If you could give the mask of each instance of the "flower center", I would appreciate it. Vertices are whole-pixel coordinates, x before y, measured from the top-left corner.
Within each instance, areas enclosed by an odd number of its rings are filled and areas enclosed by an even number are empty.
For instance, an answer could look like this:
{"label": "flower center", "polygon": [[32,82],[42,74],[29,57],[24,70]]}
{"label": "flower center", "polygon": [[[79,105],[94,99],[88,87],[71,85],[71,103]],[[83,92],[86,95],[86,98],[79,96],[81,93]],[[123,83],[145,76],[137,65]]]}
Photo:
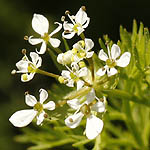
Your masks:
{"label": "flower center", "polygon": [[44,33],[44,36],[40,37],[46,42],[49,42],[49,38],[50,38],[48,33]]}
{"label": "flower center", "polygon": [[77,24],[75,24],[73,28],[74,32],[77,33],[78,31],[78,29],[79,25]]}
{"label": "flower center", "polygon": [[43,110],[43,105],[39,102],[37,102],[34,106],[34,110],[38,111],[40,114]]}
{"label": "flower center", "polygon": [[75,80],[73,81],[78,81],[79,80],[79,76],[78,78],[74,73],[71,72],[70,75],[71,79]]}
{"label": "flower center", "polygon": [[106,62],[107,66],[109,66],[109,68],[112,68],[116,66],[116,64],[115,60],[111,59],[107,59]]}
{"label": "flower center", "polygon": [[86,116],[90,114],[90,107],[86,104],[85,104],[81,107],[81,111],[85,116],[86,114]]}
{"label": "flower center", "polygon": [[34,65],[31,63],[28,64],[28,68],[27,68],[29,73],[33,73],[36,72],[36,68],[35,65]]}

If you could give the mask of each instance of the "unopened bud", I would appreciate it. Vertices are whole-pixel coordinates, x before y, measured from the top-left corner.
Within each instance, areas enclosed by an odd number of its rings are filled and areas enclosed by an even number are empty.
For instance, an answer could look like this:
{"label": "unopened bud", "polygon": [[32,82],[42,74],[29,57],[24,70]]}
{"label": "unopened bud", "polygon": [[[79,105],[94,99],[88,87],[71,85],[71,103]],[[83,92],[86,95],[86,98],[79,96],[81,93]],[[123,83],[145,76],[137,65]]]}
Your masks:
{"label": "unopened bud", "polygon": [[61,75],[60,77],[59,75],[58,80],[61,84],[64,83],[64,79]]}
{"label": "unopened bud", "polygon": [[70,14],[70,12],[71,11],[67,10],[65,12],[66,15]]}
{"label": "unopened bud", "polygon": [[26,49],[22,49],[22,54],[26,55]]}
{"label": "unopened bud", "polygon": [[24,40],[28,40],[28,36],[24,36]]}
{"label": "unopened bud", "polygon": [[17,71],[16,70],[12,70],[11,73],[12,75],[16,74]]}
{"label": "unopened bud", "polygon": [[79,64],[80,68],[82,68],[86,66],[84,62],[85,61],[80,61]]}
{"label": "unopened bud", "polygon": [[62,22],[66,21],[65,20],[65,16],[62,16],[61,19]]}
{"label": "unopened bud", "polygon": [[81,7],[83,11],[86,11],[86,7],[84,6]]}

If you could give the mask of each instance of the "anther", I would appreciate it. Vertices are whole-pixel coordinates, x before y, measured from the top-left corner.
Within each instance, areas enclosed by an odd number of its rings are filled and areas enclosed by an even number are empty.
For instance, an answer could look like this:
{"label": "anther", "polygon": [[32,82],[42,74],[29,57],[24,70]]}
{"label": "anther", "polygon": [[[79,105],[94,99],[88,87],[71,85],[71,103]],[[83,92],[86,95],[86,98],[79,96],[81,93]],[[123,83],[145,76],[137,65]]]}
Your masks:
{"label": "anther", "polygon": [[48,114],[46,112],[44,115],[44,118],[48,118]]}
{"label": "anther", "polygon": [[65,16],[62,16],[61,19],[62,22],[66,21],[65,20]]}
{"label": "anther", "polygon": [[22,49],[22,54],[26,55],[26,49]]}
{"label": "anther", "polygon": [[83,11],[86,11],[86,7],[84,6],[81,7]]}
{"label": "anther", "polygon": [[28,95],[29,93],[29,91],[27,91],[23,94]]}
{"label": "anther", "polygon": [[24,36],[24,40],[28,40],[29,39],[28,36]]}
{"label": "anther", "polygon": [[69,15],[70,13],[69,9],[68,11],[67,9],[65,12],[66,15]]}
{"label": "anther", "polygon": [[17,71],[16,70],[12,70],[11,73],[13,75],[15,75]]}
{"label": "anther", "polygon": [[68,121],[73,122],[73,119],[71,118],[68,119],[70,120]]}

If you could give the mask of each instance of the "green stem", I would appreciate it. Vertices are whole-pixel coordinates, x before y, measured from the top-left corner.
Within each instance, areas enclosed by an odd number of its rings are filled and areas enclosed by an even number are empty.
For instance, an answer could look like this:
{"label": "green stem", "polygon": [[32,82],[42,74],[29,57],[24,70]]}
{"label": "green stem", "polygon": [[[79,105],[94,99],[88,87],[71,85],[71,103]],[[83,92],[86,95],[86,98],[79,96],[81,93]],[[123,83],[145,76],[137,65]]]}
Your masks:
{"label": "green stem", "polygon": [[91,150],[101,150],[101,135],[99,134],[96,138],[94,148]]}
{"label": "green stem", "polygon": [[85,36],[83,32],[80,34],[81,39],[84,40],[85,40]]}
{"label": "green stem", "polygon": [[89,64],[89,67],[91,71],[92,75],[92,81],[94,81],[94,66],[92,58],[88,58],[90,59],[87,59]]}
{"label": "green stem", "polygon": [[51,73],[38,69],[36,69],[36,73],[37,73],[48,76],[52,77],[56,79],[58,79],[59,75],[58,75]]}

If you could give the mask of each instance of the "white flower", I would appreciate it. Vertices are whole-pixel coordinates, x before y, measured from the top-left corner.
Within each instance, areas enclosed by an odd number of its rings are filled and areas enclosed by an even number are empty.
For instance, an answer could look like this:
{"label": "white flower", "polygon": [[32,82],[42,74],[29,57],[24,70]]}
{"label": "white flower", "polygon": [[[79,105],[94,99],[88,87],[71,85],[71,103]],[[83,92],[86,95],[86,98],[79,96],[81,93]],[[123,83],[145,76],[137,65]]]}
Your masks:
{"label": "white flower", "polygon": [[65,123],[68,127],[72,128],[76,128],[80,123],[84,115],[87,119],[85,132],[88,139],[93,139],[99,134],[100,134],[103,128],[103,121],[92,114],[92,111],[96,112],[100,112],[100,113],[105,111],[105,106],[103,102],[99,101],[95,103],[92,104],[92,103],[95,98],[95,92],[93,88],[91,91],[91,92],[88,93],[86,97],[86,101],[82,104],[81,105],[78,99],[75,99],[67,101],[68,105],[75,110],[77,111],[72,115],[65,119]]}
{"label": "white flower", "polygon": [[46,50],[46,46],[49,41],[51,45],[55,48],[59,47],[60,43],[60,40],[56,39],[57,38],[52,38],[52,36],[61,30],[62,26],[63,25],[57,22],[54,23],[59,25],[54,31],[49,34],[48,33],[49,27],[49,23],[47,19],[48,18],[46,18],[42,15],[38,14],[34,14],[33,16],[32,23],[32,27],[34,30],[36,32],[42,36],[39,38],[33,38],[33,36],[30,36],[29,39],[29,43],[33,45],[35,45],[41,43],[42,43],[39,53],[37,50],[37,53],[42,54],[44,54]]}
{"label": "white flower", "polygon": [[75,16],[70,16],[68,12],[68,17],[69,17],[72,23],[68,23],[67,21],[64,21],[63,25],[64,29],[64,32],[62,34],[63,37],[67,39],[71,39],[77,32],[78,37],[83,31],[84,33],[84,29],[87,28],[88,25],[90,21],[90,20],[89,16],[88,18],[86,13],[84,9],[83,11],[83,7],[81,7]]}
{"label": "white flower", "polygon": [[43,104],[46,99],[48,98],[48,94],[46,90],[42,89],[39,90],[40,94],[40,98],[39,103],[33,95],[31,95],[27,94],[25,97],[25,101],[27,105],[33,107],[33,109],[31,109],[21,110],[14,113],[9,119],[10,122],[16,127],[24,127],[31,123],[34,118],[36,117],[37,121],[37,125],[39,125],[43,122],[45,113],[44,109],[50,110],[54,110],[55,108],[55,103],[53,101],[49,101],[47,104]]}
{"label": "white flower", "polygon": [[68,51],[64,53],[59,54],[57,57],[57,62],[63,65],[71,64],[71,59],[73,55],[71,50]]}
{"label": "white flower", "polygon": [[94,47],[94,43],[91,39],[85,38],[84,42],[83,40],[82,40],[73,45],[73,49],[72,50],[73,56],[72,61],[78,62],[84,59],[85,58],[91,58],[93,56],[94,52],[95,51],[89,51]]}
{"label": "white flower", "polygon": [[24,82],[30,81],[34,76],[36,72],[36,69],[40,67],[42,63],[42,59],[38,54],[34,52],[30,52],[30,56],[32,61],[30,61],[26,55],[21,59],[23,60],[20,60],[20,61],[16,63],[16,67],[17,67],[19,71],[16,71],[16,73],[23,73],[21,76],[21,81]]}
{"label": "white flower", "polygon": [[109,77],[113,75],[117,74],[118,70],[117,72],[117,69],[115,69],[115,66],[124,67],[125,67],[129,64],[130,60],[131,54],[128,52],[123,53],[119,59],[116,59],[120,56],[121,52],[121,51],[118,45],[114,44],[113,45],[111,49],[111,53],[108,46],[108,57],[107,54],[102,50],[104,49],[100,50],[99,54],[98,58],[99,56],[99,60],[100,58],[101,60],[106,62],[106,65],[102,68],[101,68],[97,71],[97,75],[99,76],[103,76],[107,71],[107,74]]}
{"label": "white flower", "polygon": [[67,66],[68,70],[62,70],[61,76],[64,78],[64,83],[69,87],[74,87],[74,83],[77,83],[77,90],[81,89],[83,86],[85,82],[79,78],[86,76],[87,76],[88,71],[87,67],[84,67],[80,69],[77,63],[76,64],[75,62],[71,64],[72,69],[71,69],[68,67]]}

